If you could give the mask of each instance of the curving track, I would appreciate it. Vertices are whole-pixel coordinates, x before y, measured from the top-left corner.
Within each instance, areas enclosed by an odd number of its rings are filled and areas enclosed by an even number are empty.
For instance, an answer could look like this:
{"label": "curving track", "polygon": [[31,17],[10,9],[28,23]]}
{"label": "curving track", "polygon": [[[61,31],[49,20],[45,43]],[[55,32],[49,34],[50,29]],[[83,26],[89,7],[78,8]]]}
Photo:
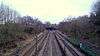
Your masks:
{"label": "curving track", "polygon": [[19,52],[16,52],[12,55],[10,56],[84,56],[86,55],[82,53],[71,44],[67,41],[67,39],[66,35],[62,34],[61,32],[57,30],[52,30],[54,31],[45,31],[40,34],[35,38],[34,38],[32,42],[20,49]]}

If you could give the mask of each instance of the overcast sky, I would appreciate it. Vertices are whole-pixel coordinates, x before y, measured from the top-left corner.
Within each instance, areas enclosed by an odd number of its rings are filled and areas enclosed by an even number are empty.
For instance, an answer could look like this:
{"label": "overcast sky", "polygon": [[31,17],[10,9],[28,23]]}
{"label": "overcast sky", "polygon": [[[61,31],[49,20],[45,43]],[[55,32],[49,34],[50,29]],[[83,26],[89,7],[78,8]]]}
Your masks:
{"label": "overcast sky", "polygon": [[24,16],[25,15],[35,16],[39,17],[39,21],[40,20],[43,22],[48,21],[52,23],[57,23],[63,20],[65,18],[63,17],[72,16],[78,16],[82,15],[87,14],[90,12],[92,3],[95,1],[92,0],[3,0],[5,4],[10,6],[12,8],[16,10],[22,15]]}

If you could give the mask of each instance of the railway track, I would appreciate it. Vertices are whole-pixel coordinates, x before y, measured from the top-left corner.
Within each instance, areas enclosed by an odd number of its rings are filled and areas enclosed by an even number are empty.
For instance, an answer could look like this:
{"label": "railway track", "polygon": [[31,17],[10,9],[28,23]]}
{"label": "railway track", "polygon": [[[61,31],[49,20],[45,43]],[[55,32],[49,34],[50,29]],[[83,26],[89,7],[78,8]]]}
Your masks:
{"label": "railway track", "polygon": [[[73,56],[86,56],[77,49],[70,43],[68,42],[66,37],[65,36],[65,35],[60,32],[55,33],[58,35],[56,36],[59,36],[61,41],[63,42],[64,46],[64,48],[67,48],[70,52],[72,55]],[[63,37],[63,35],[64,35],[64,36]],[[71,55],[70,54],[70,56],[71,56]]]}
{"label": "railway track", "polygon": [[[11,54],[8,56],[24,56],[25,52],[26,54],[28,50],[32,48],[32,45],[33,47],[36,43],[36,39],[34,38],[37,36],[33,37],[33,40],[28,44],[20,48],[17,48],[16,51],[15,51]],[[44,31],[44,32],[39,34],[37,37],[38,43],[39,41],[40,39],[41,41],[42,37],[44,37],[47,33],[48,35],[48,31]]]}
{"label": "railway track", "polygon": [[[44,34],[44,36],[42,36],[41,38],[37,39],[38,40],[33,42],[34,43],[29,50],[22,55],[19,56],[37,56],[38,50],[37,49],[38,49],[38,47],[41,42],[43,44],[44,39],[46,38],[48,33],[46,33],[46,35]],[[34,42],[35,42],[35,43]]]}
{"label": "railway track", "polygon": [[86,56],[78,50],[71,44],[69,43],[61,32],[54,30],[56,31],[48,31],[44,32],[37,37],[37,40],[38,41],[34,41],[36,40],[34,37],[34,40],[29,44],[23,48],[21,48],[23,49],[18,52],[20,53],[16,53],[17,55],[15,56]]}

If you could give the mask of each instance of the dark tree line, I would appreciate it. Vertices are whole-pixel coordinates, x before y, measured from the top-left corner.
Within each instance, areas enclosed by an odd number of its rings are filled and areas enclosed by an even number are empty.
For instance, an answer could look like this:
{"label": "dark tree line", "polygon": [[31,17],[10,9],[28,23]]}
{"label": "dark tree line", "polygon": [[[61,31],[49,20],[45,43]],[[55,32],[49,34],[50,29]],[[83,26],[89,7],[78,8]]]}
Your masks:
{"label": "dark tree line", "polygon": [[7,47],[11,47],[11,43],[14,47],[18,41],[19,42],[20,42],[27,39],[28,38],[30,38],[26,36],[34,35],[33,36],[40,33],[40,32],[44,31],[45,28],[43,23],[42,22],[37,19],[39,18],[34,18],[30,16],[20,16],[20,14],[16,11],[3,4],[1,4],[0,7],[0,49],[3,48]]}
{"label": "dark tree line", "polygon": [[92,10],[94,10],[89,14],[91,15],[88,15],[80,16],[76,18],[70,17],[70,20],[67,21],[67,20],[64,21],[59,23],[58,28],[60,31],[65,32],[66,32],[66,34],[76,37],[78,37],[82,38],[82,36],[86,37],[88,40],[88,42],[90,42],[94,44],[95,45],[100,46],[100,1],[97,1],[94,5]]}
{"label": "dark tree line", "polygon": [[[67,32],[67,34],[72,34],[73,36],[73,34],[78,36],[83,35],[89,37],[91,36],[92,38],[91,34],[95,34],[94,31],[95,31],[94,26],[94,25],[91,21],[90,17],[87,15],[83,16],[80,16],[76,18],[71,18],[72,20],[61,22],[60,23],[58,26],[60,26],[58,28],[62,31]],[[90,35],[89,36],[89,34],[90,34]]]}
{"label": "dark tree line", "polygon": [[93,12],[94,11],[96,15],[94,18],[95,20],[94,19],[94,23],[96,30],[96,35],[97,39],[96,37],[98,45],[100,46],[100,1],[98,0],[96,4],[94,6]]}

